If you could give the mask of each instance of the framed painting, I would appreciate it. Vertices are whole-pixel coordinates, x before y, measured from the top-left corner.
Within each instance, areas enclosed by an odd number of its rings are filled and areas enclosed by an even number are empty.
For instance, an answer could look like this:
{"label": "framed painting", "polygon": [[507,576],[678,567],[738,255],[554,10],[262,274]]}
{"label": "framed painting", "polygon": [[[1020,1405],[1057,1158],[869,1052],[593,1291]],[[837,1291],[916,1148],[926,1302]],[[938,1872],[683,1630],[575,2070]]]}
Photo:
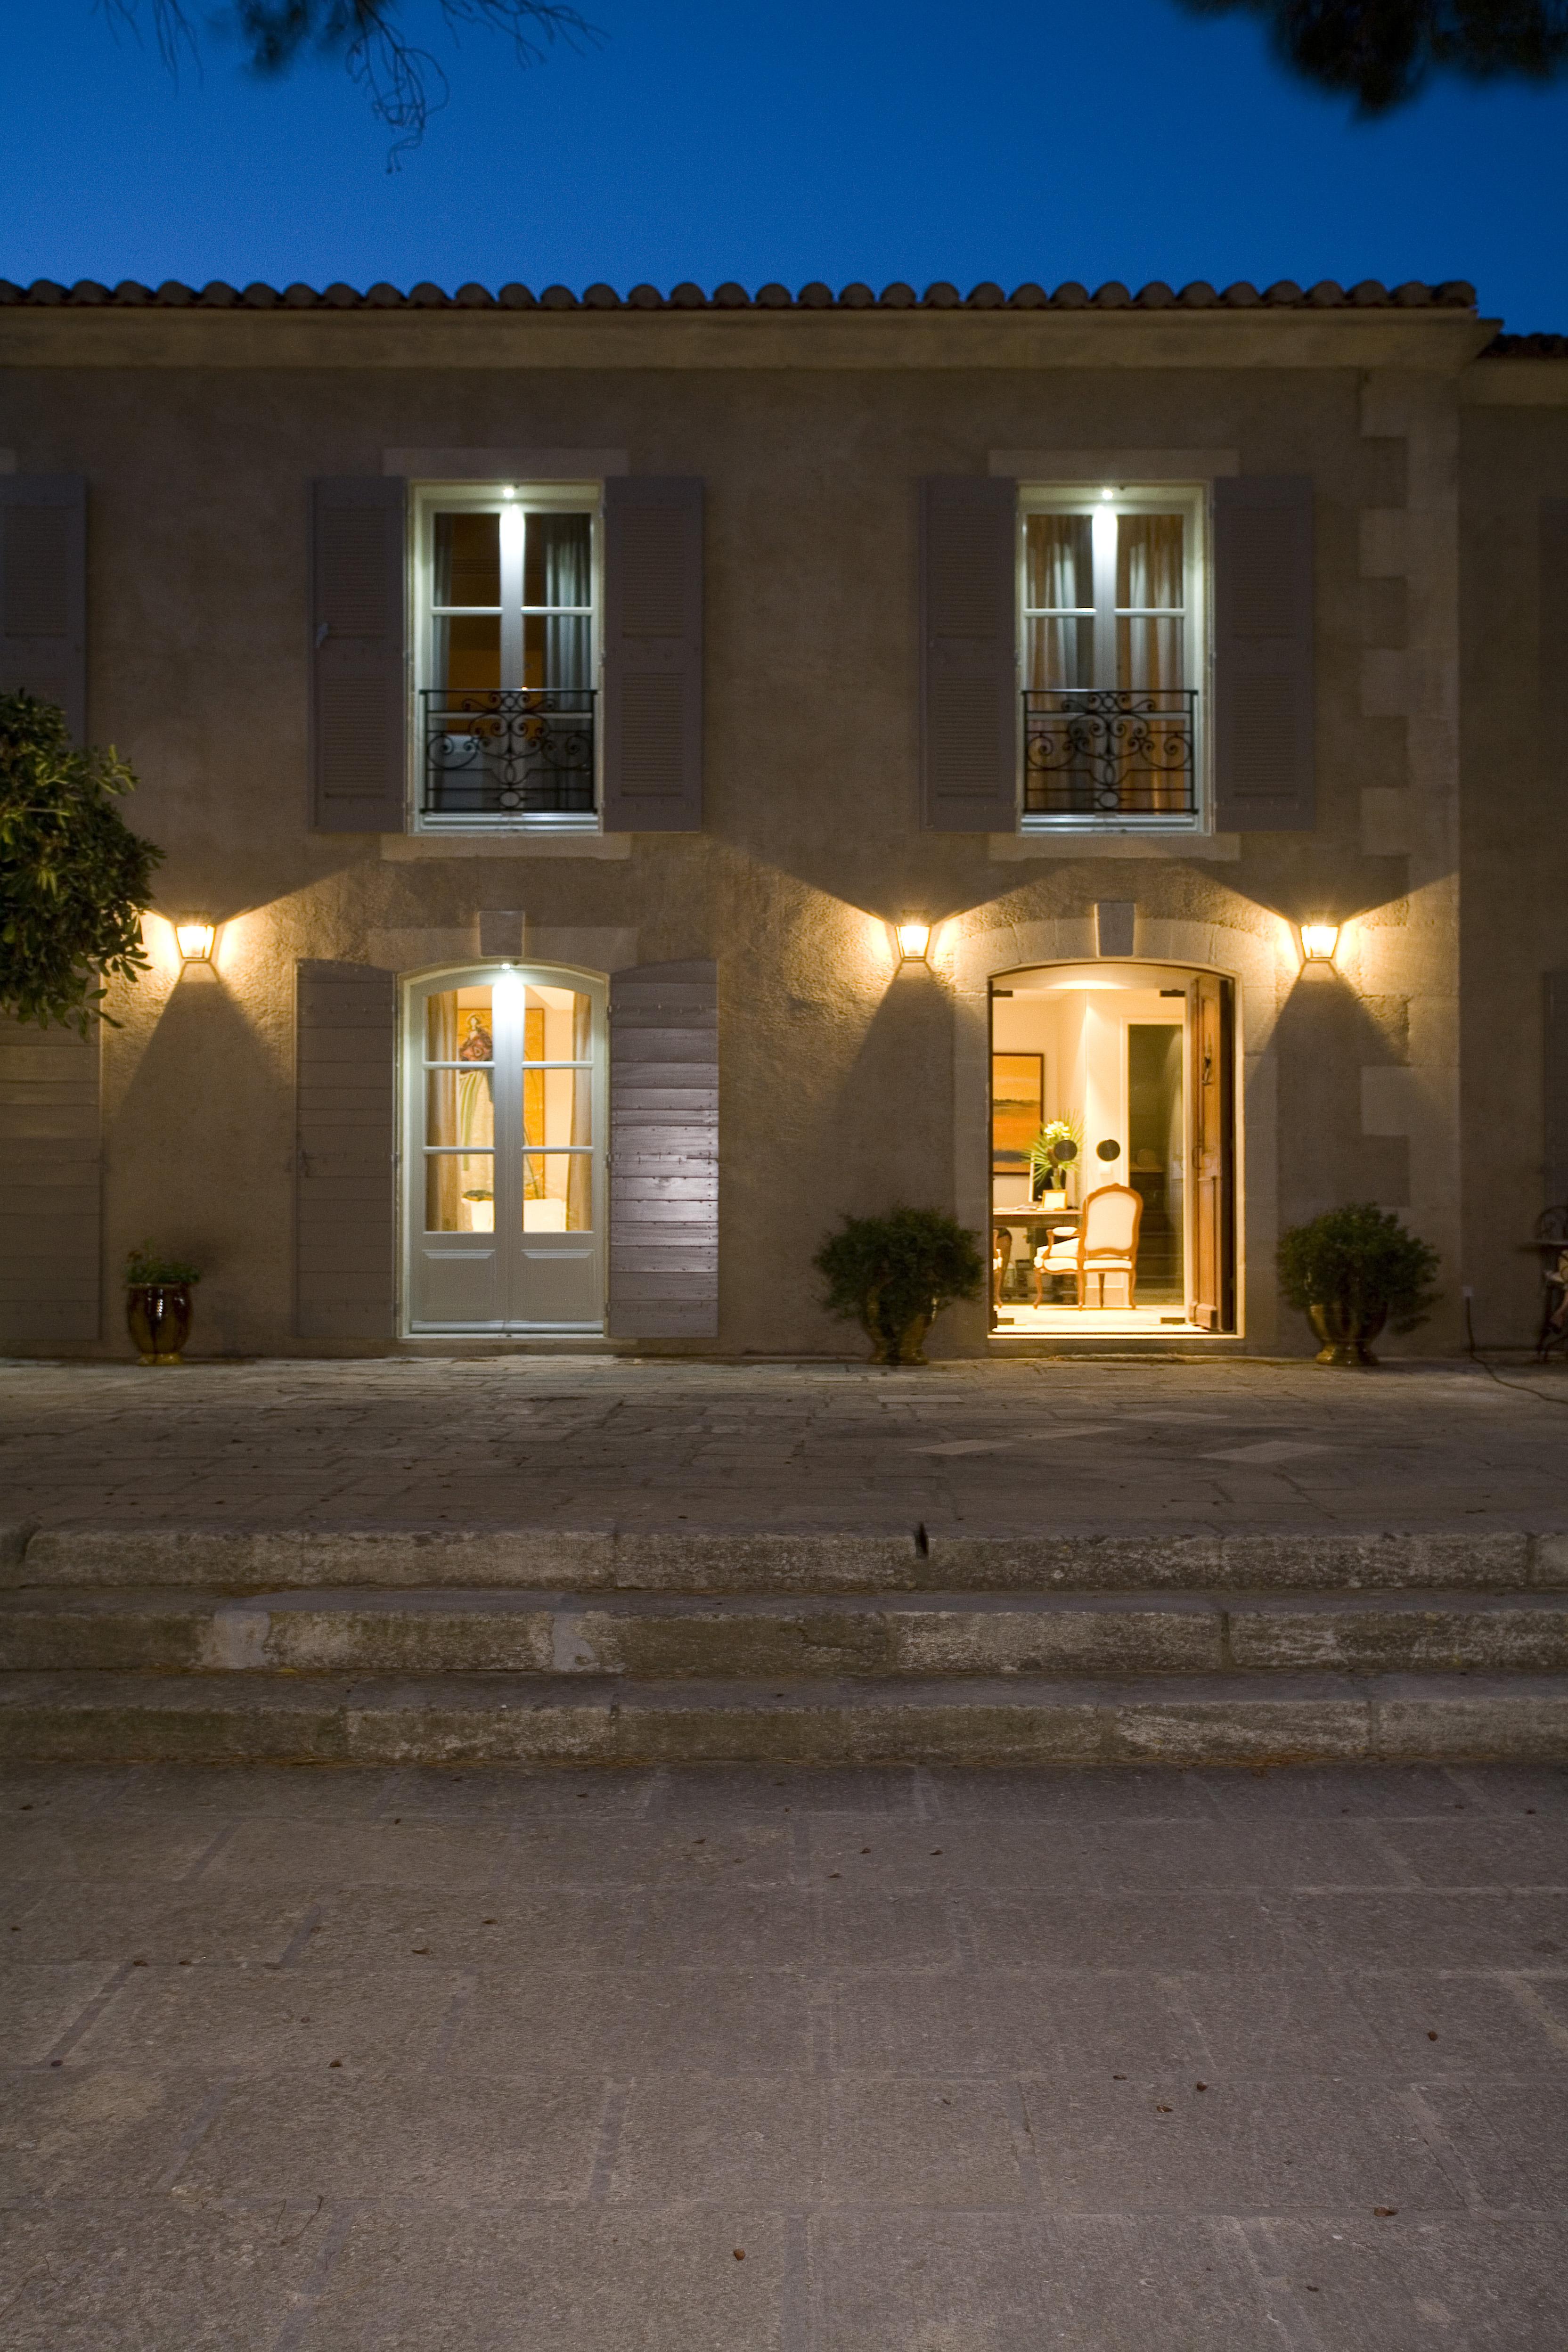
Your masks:
{"label": "framed painting", "polygon": [[1040,1053],[998,1053],[992,1055],[993,1174],[1026,1174],[1030,1165],[1030,1147],[1043,1122],[1044,1084],[1044,1055]]}

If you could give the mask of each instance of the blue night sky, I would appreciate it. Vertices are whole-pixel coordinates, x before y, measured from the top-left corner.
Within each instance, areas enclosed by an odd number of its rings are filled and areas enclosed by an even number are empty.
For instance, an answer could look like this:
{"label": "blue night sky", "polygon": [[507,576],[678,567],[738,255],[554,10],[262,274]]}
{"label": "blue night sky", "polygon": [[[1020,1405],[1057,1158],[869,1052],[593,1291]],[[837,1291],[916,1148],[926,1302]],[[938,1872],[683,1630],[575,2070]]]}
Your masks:
{"label": "blue night sky", "polygon": [[584,0],[601,45],[521,72],[495,39],[471,31],[454,50],[429,0],[413,0],[408,17],[449,69],[451,101],[397,173],[385,170],[389,139],[338,66],[315,62],[284,83],[257,84],[216,38],[174,86],[153,50],[114,30],[88,0],[9,0],[0,120],[0,276],[289,282],[590,283],[848,280],[1081,281],[1473,278],[1487,312],[1516,331],[1568,330],[1568,89],[1435,88],[1393,120],[1365,126],[1277,70],[1250,19],[1194,20],[1165,0],[976,0],[939,8],[928,0]]}

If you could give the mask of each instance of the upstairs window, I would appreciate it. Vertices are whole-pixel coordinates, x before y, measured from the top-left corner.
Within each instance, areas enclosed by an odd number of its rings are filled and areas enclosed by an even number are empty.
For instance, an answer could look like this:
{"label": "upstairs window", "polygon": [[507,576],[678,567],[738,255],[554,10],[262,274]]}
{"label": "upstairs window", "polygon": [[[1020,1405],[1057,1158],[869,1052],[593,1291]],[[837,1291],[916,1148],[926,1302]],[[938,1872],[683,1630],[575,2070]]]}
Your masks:
{"label": "upstairs window", "polygon": [[1195,829],[1201,822],[1202,501],[1198,491],[1104,489],[1026,493],[1021,523],[1025,765],[1023,805],[1026,824],[1061,829]]}
{"label": "upstairs window", "polygon": [[583,828],[597,817],[598,517],[595,493],[570,487],[537,492],[501,487],[491,489],[424,491],[418,500],[420,603],[416,803],[425,826]]}

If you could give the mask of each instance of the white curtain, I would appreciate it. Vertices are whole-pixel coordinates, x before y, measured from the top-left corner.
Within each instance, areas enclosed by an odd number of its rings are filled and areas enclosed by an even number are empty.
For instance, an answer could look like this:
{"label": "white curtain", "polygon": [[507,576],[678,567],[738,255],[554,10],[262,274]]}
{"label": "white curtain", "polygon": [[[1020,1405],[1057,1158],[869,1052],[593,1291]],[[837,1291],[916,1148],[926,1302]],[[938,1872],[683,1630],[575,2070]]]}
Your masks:
{"label": "white curtain", "polygon": [[1029,622],[1029,685],[1035,688],[1083,687],[1093,683],[1093,618],[1069,617],[1076,608],[1094,608],[1091,519],[1088,515],[1044,513],[1028,517],[1026,544],[1026,603],[1030,611],[1053,616]]}
{"label": "white curtain", "polygon": [[1118,608],[1118,682],[1122,688],[1167,690],[1184,688],[1182,609],[1184,602],[1184,517],[1179,514],[1121,514],[1118,519],[1116,604]]}

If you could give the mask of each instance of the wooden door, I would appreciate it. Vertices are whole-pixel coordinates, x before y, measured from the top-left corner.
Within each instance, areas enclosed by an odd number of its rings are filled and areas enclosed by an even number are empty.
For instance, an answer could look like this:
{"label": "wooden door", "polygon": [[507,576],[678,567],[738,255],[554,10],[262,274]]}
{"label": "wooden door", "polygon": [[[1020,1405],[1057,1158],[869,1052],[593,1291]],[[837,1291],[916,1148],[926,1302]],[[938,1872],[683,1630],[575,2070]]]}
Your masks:
{"label": "wooden door", "polygon": [[1188,1056],[1189,1060],[1187,1179],[1191,1203],[1188,1318],[1202,1328],[1216,1331],[1233,1328],[1230,985],[1215,975],[1201,974],[1194,977],[1188,993]]}

